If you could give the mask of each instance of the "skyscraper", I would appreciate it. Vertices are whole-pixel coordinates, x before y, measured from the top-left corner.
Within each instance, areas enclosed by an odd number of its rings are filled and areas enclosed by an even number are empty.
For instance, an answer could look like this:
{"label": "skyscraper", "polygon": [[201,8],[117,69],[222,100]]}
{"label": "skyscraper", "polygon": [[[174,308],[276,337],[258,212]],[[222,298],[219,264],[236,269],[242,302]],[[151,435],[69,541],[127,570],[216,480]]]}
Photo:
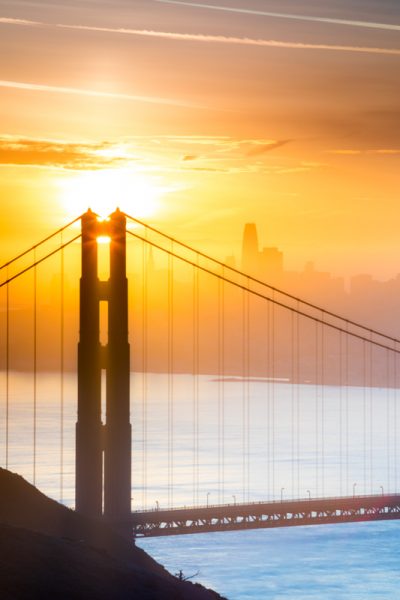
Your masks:
{"label": "skyscraper", "polygon": [[242,262],[241,267],[243,272],[250,274],[258,274],[260,263],[260,256],[258,248],[258,237],[255,223],[246,223],[244,229],[242,248]]}

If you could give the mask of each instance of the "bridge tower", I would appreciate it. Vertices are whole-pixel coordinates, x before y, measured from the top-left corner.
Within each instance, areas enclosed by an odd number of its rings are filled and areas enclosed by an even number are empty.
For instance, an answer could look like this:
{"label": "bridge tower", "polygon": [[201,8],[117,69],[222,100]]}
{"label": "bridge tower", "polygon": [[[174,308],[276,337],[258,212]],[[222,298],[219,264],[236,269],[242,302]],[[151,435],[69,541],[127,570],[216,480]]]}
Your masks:
{"label": "bridge tower", "polygon": [[[131,511],[131,432],[129,403],[130,351],[128,340],[128,286],[126,274],[126,218],[118,209],[105,221],[99,221],[94,213],[90,210],[82,216],[82,274],[80,284],[80,334],[78,346],[78,417],[76,427],[76,510],[84,515],[98,517],[104,515],[110,521],[121,522],[126,521]],[[98,275],[97,237],[107,235],[110,239],[110,273],[108,281],[100,281]],[[100,342],[100,301],[108,302],[108,342],[104,347]],[[101,420],[102,394],[101,376],[104,369],[106,376],[105,396],[106,420],[104,425]]]}

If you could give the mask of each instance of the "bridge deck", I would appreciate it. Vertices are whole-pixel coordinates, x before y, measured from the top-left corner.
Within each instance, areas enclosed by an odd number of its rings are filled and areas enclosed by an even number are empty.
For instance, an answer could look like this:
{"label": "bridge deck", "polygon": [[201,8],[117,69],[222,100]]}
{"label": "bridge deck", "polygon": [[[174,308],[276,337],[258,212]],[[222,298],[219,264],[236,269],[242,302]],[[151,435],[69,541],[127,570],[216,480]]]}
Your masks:
{"label": "bridge deck", "polygon": [[140,511],[132,513],[130,522],[135,536],[142,537],[149,537],[235,530],[279,527],[379,520],[400,519],[400,495],[373,495],[367,496],[338,497],[315,499],[307,499],[241,504],[215,505],[191,508],[187,507],[167,510]]}

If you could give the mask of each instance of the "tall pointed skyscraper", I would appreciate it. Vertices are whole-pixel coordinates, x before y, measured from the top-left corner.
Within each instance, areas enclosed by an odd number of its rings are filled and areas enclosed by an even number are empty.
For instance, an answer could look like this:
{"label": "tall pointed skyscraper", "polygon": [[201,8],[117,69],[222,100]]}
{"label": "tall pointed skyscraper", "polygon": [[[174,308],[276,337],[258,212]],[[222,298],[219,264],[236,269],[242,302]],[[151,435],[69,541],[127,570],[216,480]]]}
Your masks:
{"label": "tall pointed skyscraper", "polygon": [[259,268],[260,256],[258,246],[258,237],[255,223],[246,223],[244,229],[242,248],[242,260],[241,267],[243,272],[251,274],[258,274]]}

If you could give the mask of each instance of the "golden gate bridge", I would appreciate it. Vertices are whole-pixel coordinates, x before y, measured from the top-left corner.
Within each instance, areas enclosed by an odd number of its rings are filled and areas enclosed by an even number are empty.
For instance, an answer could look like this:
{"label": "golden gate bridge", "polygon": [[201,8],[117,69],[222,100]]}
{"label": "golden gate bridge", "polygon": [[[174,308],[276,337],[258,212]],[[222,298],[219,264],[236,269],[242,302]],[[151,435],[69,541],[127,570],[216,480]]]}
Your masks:
{"label": "golden gate bridge", "polygon": [[[41,434],[42,374],[51,370],[58,378],[59,431],[52,458],[45,456],[46,477],[59,478],[59,492],[51,495],[63,499],[66,478],[75,477],[75,508],[79,513],[104,519],[129,535],[150,536],[400,518],[400,496],[397,492],[398,362],[400,339],[358,323],[277,288],[208,255],[118,210],[102,221],[90,210],[1,267],[1,398],[2,463],[7,468],[17,468],[22,462],[33,484],[39,483]],[[75,440],[75,465],[66,465],[65,448],[71,446],[72,428],[66,434],[66,376],[77,362],[77,392]],[[20,438],[17,406],[21,401],[15,385],[18,374],[30,371],[31,424],[24,422]],[[69,268],[73,273],[78,251],[81,265],[78,320],[76,296],[68,293]],[[150,398],[150,374],[163,373],[155,405]],[[203,391],[205,374],[214,382],[212,403]],[[188,373],[182,398],[176,376]],[[204,476],[202,462],[209,463],[206,467],[214,476]],[[132,270],[128,294],[127,259]],[[141,494],[142,510],[132,508]],[[211,485],[218,502],[209,502]],[[105,252],[106,274],[99,258]],[[80,320],[76,360],[74,350]],[[232,397],[231,385],[241,392]],[[261,398],[256,390],[257,383],[262,385]],[[157,422],[151,411],[161,412]],[[109,244],[98,244],[106,236]],[[178,465],[183,458],[186,471]]]}

